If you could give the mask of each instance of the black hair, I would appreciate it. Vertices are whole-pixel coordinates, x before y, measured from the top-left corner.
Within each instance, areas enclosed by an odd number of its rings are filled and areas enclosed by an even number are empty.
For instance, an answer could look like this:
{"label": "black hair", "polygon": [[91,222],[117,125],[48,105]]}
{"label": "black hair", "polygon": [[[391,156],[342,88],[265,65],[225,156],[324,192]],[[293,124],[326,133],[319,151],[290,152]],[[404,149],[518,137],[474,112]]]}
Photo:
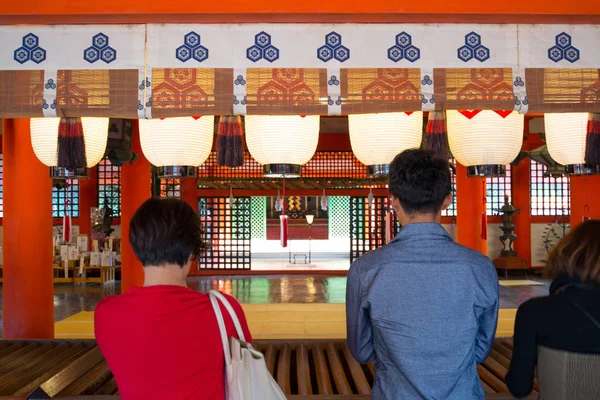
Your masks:
{"label": "black hair", "polygon": [[165,199],[151,198],[143,203],[136,211],[130,223],[129,240],[138,259],[142,262],[143,266],[162,266],[166,264],[176,264],[182,267],[186,264],[190,257],[196,258],[204,248],[201,236],[202,232],[200,218],[190,205],[181,200],[172,198]]}
{"label": "black hair", "polygon": [[446,198],[451,192],[451,179],[449,162],[436,156],[434,152],[429,150],[411,149],[398,154],[390,164],[389,175],[389,193],[397,198],[404,211],[408,214],[434,214],[439,212]]}

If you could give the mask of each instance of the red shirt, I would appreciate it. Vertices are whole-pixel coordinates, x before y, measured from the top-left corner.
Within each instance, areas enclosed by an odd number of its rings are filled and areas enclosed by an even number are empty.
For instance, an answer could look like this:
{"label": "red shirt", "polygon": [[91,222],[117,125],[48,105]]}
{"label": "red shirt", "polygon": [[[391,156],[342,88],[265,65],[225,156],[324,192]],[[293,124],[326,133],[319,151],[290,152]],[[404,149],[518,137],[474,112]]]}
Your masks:
{"label": "red shirt", "polygon": [[[149,287],[133,287],[124,295],[107,297],[98,304],[95,313],[95,333],[98,344],[117,382],[121,398],[125,400],[143,399],[147,400],[224,399],[224,358],[218,324],[208,296],[183,287],[173,286],[153,286]],[[236,300],[227,295],[243,328],[246,340],[251,343],[251,337],[242,308]],[[232,322],[226,310],[221,306],[229,336],[237,336]]]}

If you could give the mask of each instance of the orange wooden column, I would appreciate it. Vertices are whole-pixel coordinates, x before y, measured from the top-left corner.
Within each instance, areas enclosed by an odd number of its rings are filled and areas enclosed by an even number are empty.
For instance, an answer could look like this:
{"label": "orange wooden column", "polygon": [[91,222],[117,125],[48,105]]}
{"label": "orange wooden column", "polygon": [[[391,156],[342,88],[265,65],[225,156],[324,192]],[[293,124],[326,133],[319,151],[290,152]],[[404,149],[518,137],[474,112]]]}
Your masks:
{"label": "orange wooden column", "polygon": [[[198,212],[198,194],[197,179],[193,178],[186,178],[181,180],[181,199],[187,203],[193,208],[196,213]],[[193,262],[190,271],[190,275],[197,275],[199,274],[197,262]]]}
{"label": "orange wooden column", "polygon": [[458,243],[487,255],[487,240],[482,238],[481,232],[482,226],[482,213],[485,212],[485,206],[483,200],[486,194],[485,189],[485,179],[481,178],[471,178],[467,177],[466,167],[456,163],[456,188],[457,216],[456,220],[457,238]]}
{"label": "orange wooden column", "polygon": [[530,174],[530,160],[527,158],[517,165],[512,167],[512,203],[515,208],[521,211],[515,215],[514,223],[516,227],[514,232],[517,236],[517,240],[514,243],[514,249],[517,253],[519,257],[526,260],[528,266],[531,266],[531,227]]}
{"label": "orange wooden column", "polygon": [[600,196],[597,195],[600,190],[600,176],[596,175],[590,176],[572,176],[570,179],[571,201],[571,215],[570,224],[572,229],[581,223],[584,217],[588,217],[592,219],[600,219]]}
{"label": "orange wooden column", "polygon": [[3,339],[50,339],[54,337],[53,257],[51,244],[53,223],[52,216],[52,186],[48,167],[42,164],[34,154],[30,139],[30,119],[6,119],[2,121],[4,214],[3,227]]}
{"label": "orange wooden column", "polygon": [[[98,197],[97,167],[89,168],[89,175],[88,179],[83,179],[79,181],[79,228],[80,234],[84,234],[91,235],[91,208],[98,205],[97,197]],[[91,239],[89,242],[91,247]]]}
{"label": "orange wooden column", "polygon": [[144,275],[141,263],[136,257],[130,244],[129,239],[129,223],[135,212],[142,203],[151,197],[151,168],[150,163],[143,154],[140,141],[138,120],[134,120],[131,150],[137,154],[138,158],[133,164],[129,163],[124,164],[121,169],[121,242],[122,264],[122,293],[124,293],[132,286],[142,286],[144,279]]}

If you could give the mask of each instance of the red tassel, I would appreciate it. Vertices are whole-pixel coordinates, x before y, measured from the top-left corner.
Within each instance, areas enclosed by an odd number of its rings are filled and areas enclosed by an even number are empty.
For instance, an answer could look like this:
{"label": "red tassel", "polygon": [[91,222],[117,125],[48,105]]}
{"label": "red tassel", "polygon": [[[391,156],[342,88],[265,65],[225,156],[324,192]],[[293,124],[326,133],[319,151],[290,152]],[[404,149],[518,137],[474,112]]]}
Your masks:
{"label": "red tassel", "polygon": [[84,134],[81,118],[61,118],[58,130],[58,167],[64,168],[70,171],[87,167]]}
{"label": "red tassel", "polygon": [[220,119],[218,128],[217,149],[217,161],[219,165],[230,167],[238,167],[243,165],[244,161],[244,155],[243,132],[241,118],[238,116],[221,116]]}
{"label": "red tassel", "polygon": [[66,243],[70,243],[72,239],[72,235],[71,231],[72,227],[72,223],[70,215],[65,214],[63,217],[63,241]]}
{"label": "red tassel", "polygon": [[283,180],[282,189],[282,195],[283,193],[282,200],[283,198],[282,205],[282,211],[280,217],[280,241],[283,248],[287,248],[288,236],[288,218],[286,214],[285,204],[286,200],[285,189],[285,180]]}
{"label": "red tassel", "polygon": [[390,212],[386,212],[385,221],[385,244],[389,243],[392,239],[393,235],[392,218],[392,213]]}
{"label": "red tassel", "polygon": [[586,164],[593,166],[600,166],[600,113],[590,113],[587,128],[586,144],[585,159]]}
{"label": "red tassel", "polygon": [[282,249],[287,247],[288,237],[288,219],[287,215],[281,215],[280,218],[280,241]]}
{"label": "red tassel", "polygon": [[486,206],[487,200],[485,196],[483,199],[483,210],[481,218],[481,239],[486,240],[487,240],[487,213]]}
{"label": "red tassel", "polygon": [[481,239],[486,240],[487,240],[487,216],[486,212],[483,212],[482,214],[481,225]]}
{"label": "red tassel", "polygon": [[430,111],[426,131],[426,149],[434,151],[438,157],[445,160],[449,160],[449,146],[448,142],[446,118],[445,111]]}

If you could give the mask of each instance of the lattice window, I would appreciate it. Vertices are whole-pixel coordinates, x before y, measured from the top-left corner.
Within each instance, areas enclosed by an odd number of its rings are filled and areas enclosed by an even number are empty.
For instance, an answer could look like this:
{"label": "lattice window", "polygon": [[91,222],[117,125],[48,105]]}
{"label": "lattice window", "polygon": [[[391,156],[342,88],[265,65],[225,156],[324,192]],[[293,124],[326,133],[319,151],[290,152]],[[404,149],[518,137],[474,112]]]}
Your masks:
{"label": "lattice window", "polygon": [[[317,151],[309,162],[302,167],[302,178],[344,178],[363,179],[367,178],[366,168],[354,155],[351,151]],[[251,157],[247,150],[244,156],[244,162],[243,166],[236,168],[223,167],[217,164],[217,157],[216,152],[212,152],[207,161],[198,168],[198,175],[199,179],[206,178],[263,178],[263,167]]]}
{"label": "lattice window", "polygon": [[200,197],[199,202],[199,213],[203,228],[203,239],[208,247],[201,257],[199,263],[199,269],[223,269],[238,270],[251,268],[251,202],[250,197],[236,197],[233,204],[230,208],[228,197]]}
{"label": "lattice window", "polygon": [[176,198],[181,199],[181,192],[180,179],[176,178],[177,179],[161,179],[160,184],[160,198]]}
{"label": "lattice window", "polygon": [[69,215],[74,218],[79,218],[79,180],[75,179],[70,180],[66,180],[66,187],[59,189],[53,186],[52,193],[52,214],[53,218],[60,218],[66,215]]}
{"label": "lattice window", "polygon": [[0,155],[0,218],[3,218],[3,156],[1,152]]}
{"label": "lattice window", "polygon": [[505,202],[505,196],[508,195],[510,202],[512,198],[511,185],[512,187],[512,176],[511,165],[506,165],[506,175],[502,177],[491,177],[486,179],[486,195],[487,199],[486,206],[486,212],[489,216],[502,214],[500,211]]}
{"label": "lattice window", "polygon": [[350,234],[350,196],[330,196],[328,199],[329,221],[329,238],[348,238]]}
{"label": "lattice window", "polygon": [[251,199],[251,239],[266,239],[266,235],[267,205],[267,198],[263,196],[253,196]]}
{"label": "lattice window", "polygon": [[[368,197],[351,197],[350,200],[351,251],[350,257],[351,262],[365,253],[383,246],[385,243],[385,218],[387,197],[374,197],[373,203],[372,207],[368,207]],[[396,235],[400,227],[394,215],[394,235]]]}
{"label": "lattice window", "polygon": [[98,203],[101,208],[108,206],[112,209],[112,217],[120,217],[121,213],[121,167],[113,166],[108,158],[104,158],[98,165]]}
{"label": "lattice window", "polygon": [[569,178],[565,176],[555,178],[551,176],[545,176],[547,168],[546,166],[531,159],[530,168],[531,206],[531,216],[553,216],[570,215],[570,185]]}
{"label": "lattice window", "polygon": [[[452,202],[447,209],[443,210],[441,214],[443,216],[453,217],[457,216],[457,208],[456,185],[456,175],[454,169],[450,168],[453,198]],[[456,161],[453,158],[449,160],[451,164],[456,165]]]}

